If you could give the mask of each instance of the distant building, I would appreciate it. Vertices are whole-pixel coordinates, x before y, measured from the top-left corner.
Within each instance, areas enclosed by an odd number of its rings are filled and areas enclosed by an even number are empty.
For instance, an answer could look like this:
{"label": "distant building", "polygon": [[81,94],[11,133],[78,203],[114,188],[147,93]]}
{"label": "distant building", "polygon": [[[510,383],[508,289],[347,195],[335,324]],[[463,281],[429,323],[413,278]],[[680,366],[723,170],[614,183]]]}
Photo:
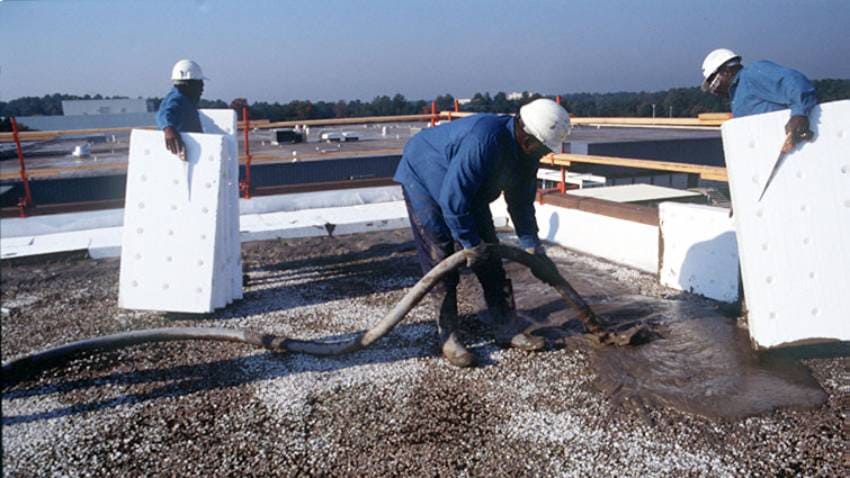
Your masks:
{"label": "distant building", "polygon": [[106,115],[136,113],[148,113],[148,104],[146,99],[102,99],[100,100],[62,100],[63,114],[67,116],[80,115]]}
{"label": "distant building", "polygon": [[149,102],[144,99],[101,99],[97,100],[66,100],[62,101],[63,116],[41,116],[17,117],[18,122],[33,130],[51,131],[64,130],[149,126],[155,125],[155,111],[149,108]]}
{"label": "distant building", "polygon": [[534,93],[532,92],[511,92],[506,95],[506,99],[510,101],[517,100],[522,100],[525,93],[529,97],[534,95]]}

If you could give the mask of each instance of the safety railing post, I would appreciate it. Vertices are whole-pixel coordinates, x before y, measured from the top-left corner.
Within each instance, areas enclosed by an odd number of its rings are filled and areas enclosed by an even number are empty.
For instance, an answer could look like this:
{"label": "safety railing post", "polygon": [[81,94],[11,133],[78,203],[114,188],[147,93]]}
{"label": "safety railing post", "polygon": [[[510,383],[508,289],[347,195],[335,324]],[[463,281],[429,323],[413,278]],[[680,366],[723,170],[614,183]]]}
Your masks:
{"label": "safety railing post", "polygon": [[560,168],[561,178],[560,176],[559,190],[561,194],[565,194],[566,190],[566,171],[565,167],[561,166]]}
{"label": "safety railing post", "polygon": [[556,97],[556,102],[559,106],[561,103],[561,97],[562,96],[558,95]]}
{"label": "safety railing post", "polygon": [[21,217],[26,217],[26,208],[33,205],[30,187],[26,170],[22,147],[20,142],[18,125],[15,117],[10,117],[13,132],[13,136],[16,147],[20,171],[20,175],[24,190],[24,196],[19,200],[18,205]]}
{"label": "safety railing post", "polygon": [[431,117],[430,124],[433,128],[436,124],[437,120],[436,105],[436,101],[432,101],[431,106]]}
{"label": "safety railing post", "polygon": [[251,199],[251,167],[252,157],[250,151],[249,137],[250,125],[250,121],[247,106],[243,106],[242,111],[244,134],[244,140],[246,160],[245,169],[245,178],[239,183],[241,195],[245,199]]}

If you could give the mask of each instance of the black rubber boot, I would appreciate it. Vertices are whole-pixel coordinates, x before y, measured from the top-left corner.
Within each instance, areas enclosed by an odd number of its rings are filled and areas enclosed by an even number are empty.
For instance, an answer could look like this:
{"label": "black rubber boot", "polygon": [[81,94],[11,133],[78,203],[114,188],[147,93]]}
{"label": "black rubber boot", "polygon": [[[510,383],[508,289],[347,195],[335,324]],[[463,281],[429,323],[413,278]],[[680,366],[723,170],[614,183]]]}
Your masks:
{"label": "black rubber boot", "polygon": [[543,338],[522,332],[522,325],[516,313],[511,281],[506,278],[499,292],[491,291],[485,294],[485,298],[488,308],[488,312],[494,323],[494,337],[497,344],[504,347],[511,347],[526,351],[532,351],[541,350],[545,345]]}
{"label": "black rubber boot", "polygon": [[449,291],[437,290],[433,292],[437,294],[438,304],[438,320],[437,322],[441,351],[445,359],[450,363],[455,366],[463,368],[468,367],[474,364],[474,355],[465,348],[459,339],[456,332],[458,322],[456,290],[453,289]]}

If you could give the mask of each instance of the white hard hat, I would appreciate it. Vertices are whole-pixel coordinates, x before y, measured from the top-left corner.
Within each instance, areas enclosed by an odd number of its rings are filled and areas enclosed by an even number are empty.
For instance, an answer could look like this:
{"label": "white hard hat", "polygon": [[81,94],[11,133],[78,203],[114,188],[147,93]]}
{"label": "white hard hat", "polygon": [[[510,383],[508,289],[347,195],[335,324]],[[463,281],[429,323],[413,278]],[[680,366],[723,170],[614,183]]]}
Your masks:
{"label": "white hard hat", "polygon": [[731,50],[724,48],[719,48],[710,52],[705,58],[702,65],[702,70],[704,79],[703,84],[703,89],[707,88],[707,83],[710,77],[722,66],[731,60],[741,60],[740,56]]}
{"label": "white hard hat", "polygon": [[568,111],[554,101],[544,98],[540,98],[525,105],[520,108],[519,114],[524,126],[523,130],[540,141],[553,152],[560,153],[562,145],[569,132],[570,122]]}
{"label": "white hard hat", "polygon": [[204,77],[200,66],[194,61],[186,59],[183,59],[174,64],[172,71],[171,79],[174,81],[193,80],[208,80],[208,78]]}

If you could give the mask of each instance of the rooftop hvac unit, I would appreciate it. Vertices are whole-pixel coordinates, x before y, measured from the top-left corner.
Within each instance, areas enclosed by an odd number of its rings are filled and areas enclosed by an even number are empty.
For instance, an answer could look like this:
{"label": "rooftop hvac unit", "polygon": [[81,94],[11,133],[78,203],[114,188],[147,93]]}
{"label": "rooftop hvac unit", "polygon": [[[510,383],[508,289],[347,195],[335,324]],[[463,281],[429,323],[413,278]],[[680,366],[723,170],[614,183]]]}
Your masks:
{"label": "rooftop hvac unit", "polygon": [[321,134],[320,139],[324,142],[342,142],[359,141],[359,134],[352,132],[327,132]]}
{"label": "rooftop hvac unit", "polygon": [[289,144],[300,143],[303,141],[303,137],[302,133],[296,132],[294,129],[288,128],[284,129],[277,129],[273,131],[272,145]]}
{"label": "rooftop hvac unit", "polygon": [[91,155],[91,145],[88,143],[83,143],[85,144],[75,146],[74,150],[72,152],[73,157],[87,157]]}

